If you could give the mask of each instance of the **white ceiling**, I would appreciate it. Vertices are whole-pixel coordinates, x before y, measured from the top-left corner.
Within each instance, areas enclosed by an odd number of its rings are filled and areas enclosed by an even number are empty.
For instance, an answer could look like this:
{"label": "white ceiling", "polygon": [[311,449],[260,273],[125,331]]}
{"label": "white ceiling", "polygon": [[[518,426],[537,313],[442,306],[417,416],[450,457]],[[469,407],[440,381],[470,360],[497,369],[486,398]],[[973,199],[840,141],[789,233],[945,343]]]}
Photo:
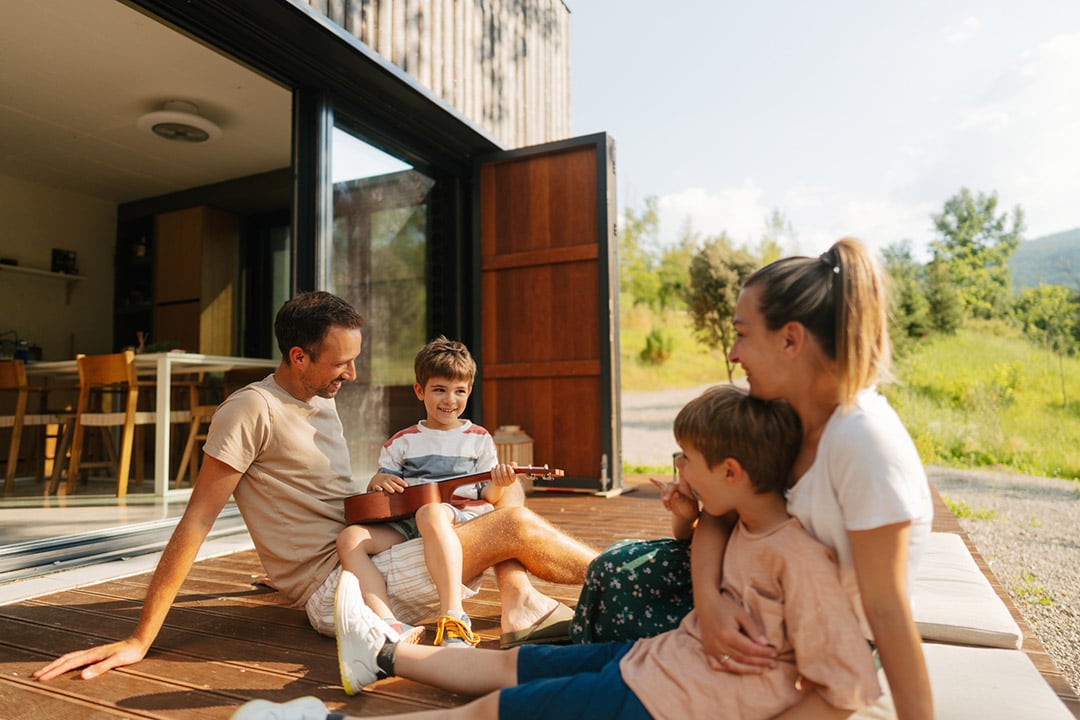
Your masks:
{"label": "white ceiling", "polygon": [[[287,167],[290,161],[291,93],[281,86],[115,0],[4,1],[0,7],[0,125],[0,173],[121,203]],[[221,126],[223,136],[214,143],[194,144],[166,140],[137,129],[136,120],[171,99],[196,103],[202,115]]]}

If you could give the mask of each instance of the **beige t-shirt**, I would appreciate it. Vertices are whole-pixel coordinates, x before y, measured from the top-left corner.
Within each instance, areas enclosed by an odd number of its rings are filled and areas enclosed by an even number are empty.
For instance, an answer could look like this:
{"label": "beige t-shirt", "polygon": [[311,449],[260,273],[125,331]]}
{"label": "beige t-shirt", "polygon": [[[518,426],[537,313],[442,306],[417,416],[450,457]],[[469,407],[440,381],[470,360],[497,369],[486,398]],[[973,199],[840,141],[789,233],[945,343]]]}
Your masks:
{"label": "beige t-shirt", "polygon": [[204,452],[244,474],[233,495],[251,535],[263,565],[276,587],[296,606],[302,606],[339,562],[334,541],[344,526],[344,498],[363,491],[352,479],[347,446],[334,400],[315,397],[309,402],[300,401],[281,388],[272,375],[231,394],[214,414]]}
{"label": "beige t-shirt", "polygon": [[740,522],[732,533],[725,555],[722,588],[764,626],[766,637],[779,652],[779,661],[774,668],[760,675],[741,675],[709,669],[702,643],[700,625],[696,611],[691,611],[676,630],[637,642],[619,663],[622,677],[654,718],[683,720],[701,716],[704,708],[709,717],[740,718],[770,718],[796,703],[803,695],[796,683],[808,688],[812,682],[832,706],[854,710],[871,703],[881,694],[869,645],[865,641],[848,596],[839,584],[837,567],[830,551],[811,537],[794,518],[766,532],[752,535]]}

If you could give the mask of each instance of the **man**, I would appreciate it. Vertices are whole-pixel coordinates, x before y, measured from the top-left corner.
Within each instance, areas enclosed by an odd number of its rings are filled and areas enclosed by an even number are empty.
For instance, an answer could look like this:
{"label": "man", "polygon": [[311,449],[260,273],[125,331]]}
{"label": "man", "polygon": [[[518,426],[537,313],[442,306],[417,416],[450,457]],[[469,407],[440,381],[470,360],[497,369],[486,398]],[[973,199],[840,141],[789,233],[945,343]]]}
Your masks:
{"label": "man", "polygon": [[[82,666],[82,678],[91,679],[110,669],[139,662],[149,650],[212,525],[230,496],[234,497],[273,585],[296,605],[305,607],[314,628],[324,634],[333,636],[333,604],[339,573],[334,541],[344,525],[343,499],[359,491],[352,481],[348,452],[334,400],[343,383],[355,380],[355,361],[361,351],[363,319],[349,304],[328,292],[312,292],[297,296],[279,309],[274,328],[283,359],[275,373],[232,394],[214,415],[204,450],[206,456],[187,506],[153,574],[136,628],[127,639],[63,655],[33,674],[42,682]],[[494,564],[503,600],[502,631],[515,642],[548,628],[566,613],[566,607],[539,593],[527,579],[525,568],[546,580],[565,583],[580,582],[595,551],[565,535],[522,506],[496,511],[459,527],[464,557],[463,578],[473,578]],[[396,588],[397,566],[409,563],[407,543],[396,547],[405,553],[385,560],[392,603],[397,590],[408,596],[414,588]]]}

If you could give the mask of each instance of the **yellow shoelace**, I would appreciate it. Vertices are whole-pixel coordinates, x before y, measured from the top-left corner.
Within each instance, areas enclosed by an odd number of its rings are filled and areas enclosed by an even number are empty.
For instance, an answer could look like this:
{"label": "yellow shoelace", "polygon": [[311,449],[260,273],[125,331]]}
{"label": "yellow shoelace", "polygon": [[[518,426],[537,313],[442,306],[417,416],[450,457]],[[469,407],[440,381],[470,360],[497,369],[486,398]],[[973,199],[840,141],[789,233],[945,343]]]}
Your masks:
{"label": "yellow shoelace", "polygon": [[438,618],[436,634],[433,645],[439,646],[444,637],[448,639],[453,638],[458,638],[473,646],[477,645],[480,641],[480,637],[473,632],[470,627],[461,620],[451,616],[445,615]]}

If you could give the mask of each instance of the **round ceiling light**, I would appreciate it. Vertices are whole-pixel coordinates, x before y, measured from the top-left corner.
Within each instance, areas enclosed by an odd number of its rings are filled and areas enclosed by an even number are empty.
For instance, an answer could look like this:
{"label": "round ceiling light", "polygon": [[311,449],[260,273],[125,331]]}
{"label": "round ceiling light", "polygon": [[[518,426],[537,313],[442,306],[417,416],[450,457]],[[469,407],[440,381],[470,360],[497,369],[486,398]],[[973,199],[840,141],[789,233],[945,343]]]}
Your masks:
{"label": "round ceiling light", "polygon": [[181,101],[170,101],[165,103],[162,110],[149,113],[140,117],[136,125],[142,130],[172,141],[191,143],[213,142],[221,136],[222,132],[218,125],[198,114],[198,107],[192,103]]}

